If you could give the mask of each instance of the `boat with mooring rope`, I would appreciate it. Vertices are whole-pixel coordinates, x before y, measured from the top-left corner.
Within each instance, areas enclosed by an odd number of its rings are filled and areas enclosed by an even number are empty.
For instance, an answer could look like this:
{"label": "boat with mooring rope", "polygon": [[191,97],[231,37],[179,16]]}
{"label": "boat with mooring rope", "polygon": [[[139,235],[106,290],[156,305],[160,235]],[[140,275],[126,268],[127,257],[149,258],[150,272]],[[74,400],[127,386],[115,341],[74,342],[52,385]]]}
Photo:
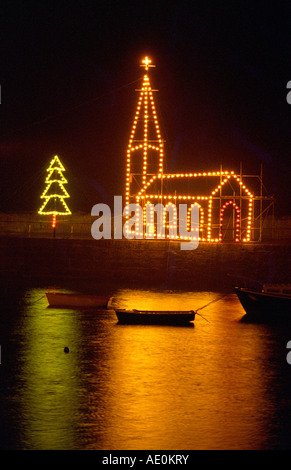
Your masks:
{"label": "boat with mooring rope", "polygon": [[152,325],[156,324],[163,325],[191,325],[195,318],[195,314],[194,310],[186,311],[168,311],[146,310],[139,310],[135,309],[131,310],[121,309],[114,309],[119,323],[126,324],[143,324]]}

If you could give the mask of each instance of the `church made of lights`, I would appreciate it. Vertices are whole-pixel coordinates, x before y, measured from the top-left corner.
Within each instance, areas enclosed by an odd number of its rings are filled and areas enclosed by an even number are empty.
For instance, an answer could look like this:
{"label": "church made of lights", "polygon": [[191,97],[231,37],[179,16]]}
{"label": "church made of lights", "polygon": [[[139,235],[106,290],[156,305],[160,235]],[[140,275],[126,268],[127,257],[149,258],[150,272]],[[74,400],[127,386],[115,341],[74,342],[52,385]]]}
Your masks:
{"label": "church made of lights", "polygon": [[[149,75],[149,69],[154,66],[149,58],[145,57],[141,64],[145,71],[141,89],[138,90],[139,96],[127,150],[125,200],[126,205],[136,203],[142,207],[144,220],[147,204],[163,204],[166,210],[172,206],[177,208],[180,203],[186,204],[189,216],[193,205],[199,205],[199,241],[217,243],[226,241],[236,243],[248,242],[252,241],[252,227],[254,216],[254,195],[243,181],[241,175],[233,171],[196,172],[193,167],[186,173],[164,174],[164,142],[162,138],[153,96],[154,91],[151,87]],[[167,239],[172,238],[169,228],[169,221],[165,220]],[[154,228],[150,238],[158,238]],[[181,240],[178,232],[174,239]]]}

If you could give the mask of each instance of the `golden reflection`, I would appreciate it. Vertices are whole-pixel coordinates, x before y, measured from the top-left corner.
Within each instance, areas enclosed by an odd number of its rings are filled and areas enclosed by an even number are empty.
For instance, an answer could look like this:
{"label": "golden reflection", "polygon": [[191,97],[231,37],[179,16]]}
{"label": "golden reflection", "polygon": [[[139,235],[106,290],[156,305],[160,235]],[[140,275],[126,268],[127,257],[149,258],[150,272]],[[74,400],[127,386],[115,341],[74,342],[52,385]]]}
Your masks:
{"label": "golden reflection", "polygon": [[[23,419],[22,438],[24,447],[28,449],[68,449],[74,447],[73,417],[78,406],[78,368],[76,350],[78,335],[74,312],[46,308],[47,302],[42,289],[32,289],[26,294],[26,306],[23,313],[23,323],[21,327],[25,334],[22,361],[23,365],[22,378],[23,383],[20,389]],[[70,354],[65,354],[63,349],[69,346]]]}
{"label": "golden reflection", "polygon": [[[266,377],[262,377],[262,363],[263,335],[249,336],[247,329],[239,321],[241,314],[235,295],[210,305],[204,314],[210,322],[196,316],[195,323],[200,325],[192,330],[175,328],[152,326],[119,326],[115,344],[118,350],[113,356],[111,363],[111,377],[108,386],[111,390],[111,404],[107,424],[109,428],[107,448],[126,449],[207,449],[244,448],[244,443],[251,448],[260,448],[266,436],[258,432],[264,419],[264,406],[269,406],[264,395],[266,384]],[[119,292],[115,301],[118,306],[128,308],[181,308],[197,308],[217,297],[215,293],[154,293],[127,290]]]}
{"label": "golden reflection", "polygon": [[191,292],[183,292],[183,293],[172,291],[164,291],[162,292],[154,291],[134,290],[128,289],[121,289],[115,294],[113,301],[112,306],[118,308],[149,310],[194,310],[205,305],[219,295],[211,292],[199,292],[195,293]]}
{"label": "golden reflection", "polygon": [[[133,325],[119,325],[113,311],[87,316],[75,311],[60,309],[47,309],[47,300],[39,298],[45,293],[38,289],[30,290],[19,328],[23,335],[21,383],[19,387],[22,417],[21,440],[25,449],[95,449],[112,450],[159,449],[163,450],[186,449],[262,449],[269,433],[273,414],[272,397],[267,392],[273,385],[273,376],[268,367],[270,351],[265,329],[239,322],[244,313],[235,295],[230,295],[210,304],[219,294],[212,292],[158,292],[138,290],[119,290],[114,297],[113,307],[149,309],[196,309],[209,304],[202,312],[208,321],[197,315],[193,329],[167,326]],[[71,348],[69,354],[64,353],[64,346]]]}

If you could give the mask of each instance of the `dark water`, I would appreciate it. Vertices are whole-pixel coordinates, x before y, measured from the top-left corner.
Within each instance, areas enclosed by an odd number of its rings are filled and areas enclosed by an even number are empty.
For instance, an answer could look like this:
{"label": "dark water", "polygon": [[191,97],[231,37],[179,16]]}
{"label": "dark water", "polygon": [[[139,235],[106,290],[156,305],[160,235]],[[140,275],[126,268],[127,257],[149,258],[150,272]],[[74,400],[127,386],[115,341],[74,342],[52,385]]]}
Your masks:
{"label": "dark water", "polygon": [[[0,325],[1,361],[0,369],[1,379],[0,405],[1,413],[1,449],[95,449],[110,450],[235,449],[291,449],[291,366],[287,362],[287,343],[291,338],[291,331],[287,326],[252,324],[241,321],[244,313],[235,295],[229,294],[200,311],[208,321],[197,315],[194,327],[136,326],[118,325],[113,310],[89,312],[48,308],[44,295],[46,288],[10,288],[2,295]],[[160,292],[137,290],[115,290],[113,304],[120,307],[172,309],[195,309],[223,295],[216,292]],[[64,353],[64,346],[69,347],[69,354]]]}

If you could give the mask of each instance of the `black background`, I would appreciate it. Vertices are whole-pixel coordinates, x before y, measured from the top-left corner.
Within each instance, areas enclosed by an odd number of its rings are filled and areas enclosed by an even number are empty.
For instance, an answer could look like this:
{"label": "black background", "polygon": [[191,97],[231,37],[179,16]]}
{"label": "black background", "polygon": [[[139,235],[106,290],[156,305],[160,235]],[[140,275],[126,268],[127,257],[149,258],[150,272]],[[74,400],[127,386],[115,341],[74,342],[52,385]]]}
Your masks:
{"label": "black background", "polygon": [[67,171],[65,175],[69,183],[66,188],[71,196],[69,203],[71,210],[90,212],[93,205],[100,202],[112,205],[113,195],[124,195],[125,155],[138,95],[135,90],[141,82],[144,70],[138,66],[145,55],[150,56],[157,67],[150,71],[152,87],[160,90],[155,97],[161,131],[165,140],[166,172],[219,171],[219,165],[238,172],[241,161],[244,174],[259,174],[262,162],[266,192],[275,196],[275,215],[280,216],[290,215],[290,149],[291,107],[287,102],[287,82],[291,80],[290,1],[239,1],[235,2],[197,1],[97,1],[0,2],[1,29],[0,184],[0,211],[38,211],[40,204],[39,197],[44,188],[45,171],[53,155],[58,154]]}

